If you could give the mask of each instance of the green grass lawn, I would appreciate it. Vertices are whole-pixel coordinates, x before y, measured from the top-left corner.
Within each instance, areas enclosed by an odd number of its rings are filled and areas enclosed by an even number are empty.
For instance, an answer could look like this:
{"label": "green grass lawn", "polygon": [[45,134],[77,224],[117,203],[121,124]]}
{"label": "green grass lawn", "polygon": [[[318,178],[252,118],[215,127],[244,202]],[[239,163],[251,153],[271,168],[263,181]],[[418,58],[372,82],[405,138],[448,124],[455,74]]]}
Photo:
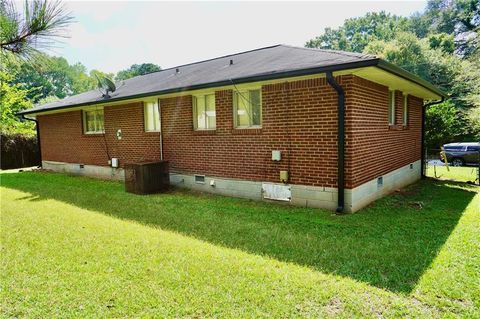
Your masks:
{"label": "green grass lawn", "polygon": [[377,318],[419,317],[426,318],[449,317],[480,318],[480,196],[478,187],[442,181],[423,181],[381,200],[355,214],[337,216],[328,211],[285,206],[183,191],[144,196],[125,193],[122,184],[50,173],[26,172],[13,174],[1,174],[1,282],[0,317],[175,317],[198,318],[304,317]]}
{"label": "green grass lawn", "polygon": [[444,166],[440,166],[428,165],[427,168],[426,175],[430,177],[445,180],[451,180],[463,182],[468,182],[466,181],[475,182],[478,186],[478,168],[474,166],[456,167],[449,167],[448,169]]}

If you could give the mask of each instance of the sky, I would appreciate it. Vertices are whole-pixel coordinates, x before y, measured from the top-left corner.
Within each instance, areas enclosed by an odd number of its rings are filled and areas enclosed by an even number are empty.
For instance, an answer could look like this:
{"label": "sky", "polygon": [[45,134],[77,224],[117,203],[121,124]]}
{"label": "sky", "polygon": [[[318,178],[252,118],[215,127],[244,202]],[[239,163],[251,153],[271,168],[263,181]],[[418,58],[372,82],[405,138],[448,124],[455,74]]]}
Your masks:
{"label": "sky", "polygon": [[65,57],[71,63],[82,62],[88,70],[97,69],[106,72],[116,72],[135,63],[154,63],[166,68],[248,50],[282,43],[291,45],[302,46],[310,39],[322,33],[325,27],[339,27],[346,18],[361,16],[370,11],[384,11],[403,16],[408,16],[418,11],[423,11],[427,1],[383,1],[287,2],[168,2],[110,1],[106,2],[90,1],[65,2],[66,7],[72,14],[76,22],[69,28],[69,37],[49,54]]}

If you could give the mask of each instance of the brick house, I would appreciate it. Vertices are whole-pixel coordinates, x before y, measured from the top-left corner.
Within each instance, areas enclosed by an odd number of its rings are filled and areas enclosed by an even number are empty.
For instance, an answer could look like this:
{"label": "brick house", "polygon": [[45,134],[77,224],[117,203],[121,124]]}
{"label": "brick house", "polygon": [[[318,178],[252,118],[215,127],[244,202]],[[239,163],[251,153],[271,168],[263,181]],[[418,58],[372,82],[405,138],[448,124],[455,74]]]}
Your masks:
{"label": "brick house", "polygon": [[[169,160],[171,184],[221,194],[256,199],[278,199],[296,205],[327,208],[332,210],[352,212],[395,189],[413,182],[421,177],[423,116],[425,102],[443,99],[444,94],[429,83],[393,65],[375,57],[361,54],[277,45],[168,69],[116,83],[117,90],[105,98],[97,89],[24,111],[20,115],[37,121],[43,168],[104,178],[123,179],[123,164],[131,162]],[[118,159],[118,167],[111,167],[112,159]]]}

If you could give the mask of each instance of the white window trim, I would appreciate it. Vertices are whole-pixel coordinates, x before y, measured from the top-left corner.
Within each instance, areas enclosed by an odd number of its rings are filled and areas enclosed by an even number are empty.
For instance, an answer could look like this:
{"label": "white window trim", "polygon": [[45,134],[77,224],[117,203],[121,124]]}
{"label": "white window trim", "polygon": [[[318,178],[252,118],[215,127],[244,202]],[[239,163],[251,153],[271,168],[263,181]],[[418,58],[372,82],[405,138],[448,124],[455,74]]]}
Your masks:
{"label": "white window trim", "polygon": [[[102,111],[104,114],[104,110],[103,108],[99,108],[97,109],[88,109],[82,110],[83,130],[84,134],[89,135],[101,134],[105,134],[105,118],[104,116],[103,130],[90,131],[86,130],[88,129],[87,122],[87,112],[91,112]],[[96,122],[96,117],[94,121]]]}
{"label": "white window trim", "polygon": [[[143,105],[144,119],[144,131],[150,133],[156,133],[161,132],[161,126],[162,128],[161,121],[161,110],[160,101],[158,100],[152,100],[148,101],[144,101]],[[146,112],[147,107],[149,103],[156,103],[156,110],[158,113],[158,117],[159,121],[158,125],[158,129],[148,129],[148,113]]]}
{"label": "white window trim", "polygon": [[[262,128],[263,122],[263,104],[262,91],[261,87],[244,87],[246,88],[235,89],[233,92],[233,116],[234,128],[237,129],[257,129]],[[252,91],[257,89],[260,93],[260,125],[256,125],[240,126],[237,123],[237,98],[244,98],[238,95],[241,94],[244,96],[250,92],[248,91]]]}
{"label": "white window trim", "polygon": [[408,126],[408,94],[405,94],[403,97],[403,113],[402,122],[404,126]]}
{"label": "white window trim", "polygon": [[[395,95],[396,91],[394,90],[389,90],[389,98],[390,98],[388,106],[389,113],[390,113],[389,115],[388,121],[389,125],[395,125],[396,111]],[[390,112],[390,108],[391,110],[391,114]]]}
{"label": "white window trim", "polygon": [[[206,93],[192,95],[192,113],[193,127],[195,131],[212,131],[216,130],[216,100],[215,91],[211,91],[209,92],[204,92]],[[211,128],[199,128],[198,125],[196,102],[198,98],[202,98],[204,99],[209,95],[213,95],[214,97],[215,120],[215,127]],[[207,126],[208,121],[208,117],[206,117],[205,120],[206,121],[205,126]],[[206,99],[205,101],[205,107],[206,105]]]}

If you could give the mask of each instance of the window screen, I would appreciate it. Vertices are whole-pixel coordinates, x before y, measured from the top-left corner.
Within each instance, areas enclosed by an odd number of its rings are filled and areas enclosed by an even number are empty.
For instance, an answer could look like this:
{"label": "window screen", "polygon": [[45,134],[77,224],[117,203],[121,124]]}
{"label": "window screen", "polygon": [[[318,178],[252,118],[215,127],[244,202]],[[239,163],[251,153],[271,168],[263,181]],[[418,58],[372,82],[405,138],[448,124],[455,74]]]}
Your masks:
{"label": "window screen", "polygon": [[212,130],[216,128],[216,122],[215,99],[215,94],[208,94],[202,95],[194,96],[193,105],[193,110],[194,130]]}
{"label": "window screen", "polygon": [[235,93],[234,102],[234,114],[235,126],[240,128],[245,127],[260,127],[262,123],[262,114],[261,97],[261,93],[259,89],[255,90],[251,90],[239,91]]}
{"label": "window screen", "polygon": [[394,125],[395,123],[395,91],[389,91],[388,117],[389,125]]}
{"label": "window screen", "polygon": [[146,102],[144,105],[145,128],[145,131],[150,132],[156,132],[160,131],[161,127],[160,119],[160,115],[159,111],[158,102]]}
{"label": "window screen", "polygon": [[406,126],[408,125],[408,95],[404,95],[403,106],[403,125]]}
{"label": "window screen", "polygon": [[84,111],[84,132],[88,134],[97,133],[104,133],[104,113],[103,109],[99,109],[99,110]]}

